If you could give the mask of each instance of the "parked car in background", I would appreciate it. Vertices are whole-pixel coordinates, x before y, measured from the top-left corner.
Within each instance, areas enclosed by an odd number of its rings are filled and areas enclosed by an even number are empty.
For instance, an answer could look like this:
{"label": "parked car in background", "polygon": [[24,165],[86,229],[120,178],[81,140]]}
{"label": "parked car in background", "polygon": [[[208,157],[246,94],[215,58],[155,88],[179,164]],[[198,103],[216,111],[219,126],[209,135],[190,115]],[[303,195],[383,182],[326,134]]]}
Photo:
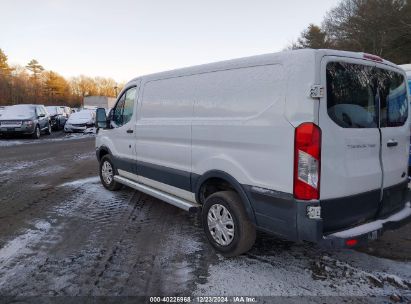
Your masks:
{"label": "parked car in background", "polygon": [[19,105],[7,106],[2,113],[0,119],[0,136],[9,135],[15,135],[19,134],[26,135],[32,135],[32,137],[36,139],[40,138],[42,132],[47,134],[51,134],[51,121],[48,113],[46,109],[43,105],[38,105],[23,104]]}
{"label": "parked car in background", "polygon": [[48,112],[50,116],[51,125],[53,130],[58,130],[63,129],[66,122],[68,118],[66,117],[64,112],[62,108],[59,106],[47,106],[46,109]]}
{"label": "parked car in background", "polygon": [[88,110],[84,109],[74,113],[70,116],[64,127],[64,131],[67,132],[83,132],[88,128],[94,127],[95,125],[95,111],[91,110]]}
{"label": "parked car in background", "polygon": [[66,116],[67,120],[72,113],[73,112],[71,108],[66,106],[60,106],[60,107],[63,111],[65,118]]}
{"label": "parked car in background", "polygon": [[0,106],[0,118],[2,114],[4,112],[6,107],[4,106]]}

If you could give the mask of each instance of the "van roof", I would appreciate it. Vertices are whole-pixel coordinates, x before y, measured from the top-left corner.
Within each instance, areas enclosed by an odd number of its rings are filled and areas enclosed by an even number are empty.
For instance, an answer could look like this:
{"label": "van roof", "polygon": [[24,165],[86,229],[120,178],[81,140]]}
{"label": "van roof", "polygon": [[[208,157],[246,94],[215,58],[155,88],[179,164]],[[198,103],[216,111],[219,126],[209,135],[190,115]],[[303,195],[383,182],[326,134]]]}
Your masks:
{"label": "van roof", "polygon": [[[313,60],[318,56],[336,56],[363,59],[366,54],[361,52],[351,52],[327,49],[301,49],[297,50],[291,50],[254,56],[235,59],[200,65],[151,74],[139,76],[131,80],[129,83],[135,82],[136,80],[144,78],[146,80],[150,80],[188,75],[215,71],[220,70],[231,69],[246,66],[256,66],[261,65],[281,63],[285,65],[292,65],[303,64],[308,60]],[[394,63],[382,59],[381,63],[396,67]]]}
{"label": "van roof", "polygon": [[411,71],[411,64],[403,64],[405,65],[400,65],[400,67],[404,69],[406,71]]}
{"label": "van roof", "polygon": [[411,64],[407,64],[399,66],[404,69],[406,72],[408,79],[411,80]]}

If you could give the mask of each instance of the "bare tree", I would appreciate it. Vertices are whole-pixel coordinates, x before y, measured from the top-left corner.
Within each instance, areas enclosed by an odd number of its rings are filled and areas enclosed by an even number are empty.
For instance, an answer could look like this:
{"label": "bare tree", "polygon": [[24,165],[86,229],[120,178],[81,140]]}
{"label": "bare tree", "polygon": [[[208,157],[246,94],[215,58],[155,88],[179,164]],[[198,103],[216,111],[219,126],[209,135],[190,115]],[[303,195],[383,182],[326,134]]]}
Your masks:
{"label": "bare tree", "polygon": [[391,60],[397,63],[411,62],[411,41],[410,33],[411,19],[410,4],[405,0],[343,0],[340,4],[326,15],[323,25],[323,29],[327,34],[333,45],[340,49],[352,51],[357,51],[366,52],[378,55]]}
{"label": "bare tree", "polygon": [[302,32],[300,37],[296,42],[291,45],[291,49],[311,48],[316,49],[324,49],[331,48],[332,44],[328,37],[327,33],[318,26],[313,24],[310,24],[307,29]]}

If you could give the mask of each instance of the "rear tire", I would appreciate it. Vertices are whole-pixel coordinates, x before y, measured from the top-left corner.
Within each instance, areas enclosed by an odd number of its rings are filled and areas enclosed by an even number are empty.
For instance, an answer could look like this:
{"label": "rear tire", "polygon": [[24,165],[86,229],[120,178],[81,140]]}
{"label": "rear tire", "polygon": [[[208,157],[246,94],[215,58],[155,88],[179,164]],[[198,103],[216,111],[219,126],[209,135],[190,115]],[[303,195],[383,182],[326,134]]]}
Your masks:
{"label": "rear tire", "polygon": [[232,257],[240,255],[250,250],[255,243],[256,235],[256,230],[254,224],[250,221],[244,208],[240,197],[235,191],[222,191],[213,194],[208,197],[205,202],[202,209],[202,219],[204,230],[209,241],[216,251],[227,257]]}
{"label": "rear tire", "polygon": [[36,125],[34,132],[32,136],[34,139],[39,139],[41,136],[41,131],[39,125]]}
{"label": "rear tire", "polygon": [[114,180],[114,175],[118,174],[116,169],[113,164],[113,162],[111,156],[107,154],[101,158],[99,169],[100,167],[99,173],[101,182],[105,188],[111,191],[116,191],[121,189],[123,185],[119,183]]}

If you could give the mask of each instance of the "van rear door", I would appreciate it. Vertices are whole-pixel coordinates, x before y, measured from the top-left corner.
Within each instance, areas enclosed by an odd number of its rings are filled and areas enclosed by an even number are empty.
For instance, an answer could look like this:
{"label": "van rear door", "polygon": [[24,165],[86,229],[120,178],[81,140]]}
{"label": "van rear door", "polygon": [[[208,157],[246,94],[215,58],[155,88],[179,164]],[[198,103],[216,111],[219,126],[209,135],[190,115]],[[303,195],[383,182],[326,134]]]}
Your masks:
{"label": "van rear door", "polygon": [[403,206],[407,188],[407,166],[409,146],[408,108],[406,82],[403,73],[392,67],[367,60],[327,56],[322,59],[322,83],[326,89],[326,96],[320,101],[319,116],[319,124],[322,130],[322,162],[320,195],[325,233],[356,225],[379,216],[384,216]]}
{"label": "van rear door", "polygon": [[406,195],[408,180],[408,164],[409,146],[410,130],[407,122],[408,112],[407,83],[403,73],[396,69],[377,64],[374,75],[377,79],[378,94],[380,105],[381,154],[383,175],[383,197],[378,216],[384,216],[403,207],[403,203]]}
{"label": "van rear door", "polygon": [[362,60],[340,57],[326,56],[322,58],[321,69],[321,81],[326,90],[325,96],[320,100],[319,115],[319,123],[322,133],[320,194],[324,232],[329,232],[355,225],[373,218],[379,210],[383,177],[380,156],[380,135],[378,117],[379,113],[378,102],[375,91],[370,83],[370,79],[375,63]]}

